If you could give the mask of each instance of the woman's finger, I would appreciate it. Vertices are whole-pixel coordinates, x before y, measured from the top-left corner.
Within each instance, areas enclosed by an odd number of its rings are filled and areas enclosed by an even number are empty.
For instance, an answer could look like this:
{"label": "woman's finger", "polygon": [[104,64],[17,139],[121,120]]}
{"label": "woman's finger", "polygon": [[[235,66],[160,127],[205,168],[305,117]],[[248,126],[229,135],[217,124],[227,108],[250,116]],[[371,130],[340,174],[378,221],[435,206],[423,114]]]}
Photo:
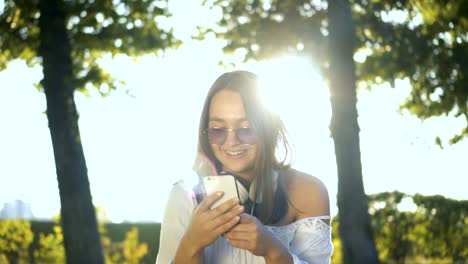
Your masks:
{"label": "woman's finger", "polygon": [[256,222],[256,218],[255,217],[245,213],[241,214],[240,224],[241,223],[246,223],[244,224],[254,223]]}
{"label": "woman's finger", "polygon": [[249,250],[250,248],[250,242],[246,240],[232,240],[228,239],[228,241],[232,246],[236,248]]}
{"label": "woman's finger", "polygon": [[249,232],[255,229],[251,224],[247,224],[239,222],[239,224],[234,227],[231,231],[238,232]]}
{"label": "woman's finger", "polygon": [[199,210],[202,211],[206,211],[210,210],[211,205],[213,204],[223,196],[225,194],[221,191],[217,192],[216,192],[209,195],[199,204]]}
{"label": "woman's finger", "polygon": [[249,232],[243,232],[233,231],[233,229],[229,230],[224,236],[226,239],[233,240],[250,240],[252,236],[251,236]]}
{"label": "woman's finger", "polygon": [[213,222],[214,228],[218,228],[217,227],[222,225],[234,218],[238,218],[238,221],[239,223],[240,217],[239,215],[244,211],[244,207],[239,205],[237,205],[227,212],[223,214],[219,215],[213,219]]}
{"label": "woman's finger", "polygon": [[239,205],[239,199],[235,198],[233,198],[223,203],[219,206],[213,209],[211,209],[210,213],[213,218],[217,217],[231,210],[235,207]]}
{"label": "woman's finger", "polygon": [[222,235],[223,234],[229,230],[239,222],[240,218],[241,217],[237,216],[235,217],[221,225],[219,225],[216,229],[215,227],[214,233],[218,236]]}

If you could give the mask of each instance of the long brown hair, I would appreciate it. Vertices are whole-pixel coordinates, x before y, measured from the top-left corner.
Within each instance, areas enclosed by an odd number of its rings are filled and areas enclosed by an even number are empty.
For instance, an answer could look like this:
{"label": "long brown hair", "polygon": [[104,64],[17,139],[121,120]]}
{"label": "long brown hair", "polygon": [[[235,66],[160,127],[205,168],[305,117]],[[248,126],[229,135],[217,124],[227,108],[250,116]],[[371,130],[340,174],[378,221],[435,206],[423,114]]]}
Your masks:
{"label": "long brown hair", "polygon": [[[254,172],[256,184],[256,199],[259,198],[262,202],[258,206],[255,214],[260,221],[265,224],[270,224],[274,221],[272,218],[274,206],[273,180],[272,178],[274,170],[281,171],[284,169],[289,168],[292,162],[291,157],[291,148],[287,139],[287,133],[281,118],[267,107],[260,95],[260,90],[258,77],[254,73],[246,71],[233,71],[221,75],[214,83],[207,94],[201,115],[199,127],[198,151],[210,159],[215,164],[217,171],[221,171],[222,165],[216,158],[204,132],[208,126],[209,120],[209,111],[212,98],[220,91],[226,89],[238,92],[242,99],[246,113],[248,119],[257,136],[257,142],[258,150],[254,164]],[[284,156],[279,160],[276,155],[276,151],[282,147]],[[278,180],[278,189],[283,181]]]}

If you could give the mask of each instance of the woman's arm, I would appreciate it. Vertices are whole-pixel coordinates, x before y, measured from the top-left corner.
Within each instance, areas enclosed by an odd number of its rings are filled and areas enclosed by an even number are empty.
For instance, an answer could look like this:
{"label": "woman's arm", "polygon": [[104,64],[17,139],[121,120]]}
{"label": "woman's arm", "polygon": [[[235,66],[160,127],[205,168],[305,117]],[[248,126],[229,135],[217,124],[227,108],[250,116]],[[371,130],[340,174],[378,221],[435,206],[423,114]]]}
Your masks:
{"label": "woman's arm", "polygon": [[288,192],[291,202],[296,209],[296,222],[300,221],[294,235],[295,236],[290,247],[293,252],[294,263],[309,264],[326,264],[330,263],[333,250],[333,246],[331,241],[330,212],[329,197],[328,192],[324,184],[317,178],[307,174],[298,171],[294,171],[294,175],[288,189]]}
{"label": "woman's arm", "polygon": [[288,196],[293,208],[296,221],[302,221],[294,234],[300,239],[295,238],[289,250],[257,219],[253,216],[243,214],[239,225],[238,225],[229,232],[225,236],[234,247],[245,249],[258,256],[263,256],[267,264],[286,263],[302,264],[329,263],[331,258],[332,249],[330,233],[330,228],[327,224],[328,220],[323,220],[313,217],[320,216],[329,216],[329,204],[328,195],[325,186],[317,179],[309,175],[296,172],[297,174],[291,176],[292,180],[288,186]]}
{"label": "woman's arm", "polygon": [[292,252],[294,250],[294,263],[309,264],[328,264],[330,263],[333,250],[333,245],[331,239],[331,227],[323,222],[321,219],[315,218],[309,218],[303,220],[301,224],[297,229],[295,233],[295,236],[290,247]]}
{"label": "woman's arm", "polygon": [[267,264],[293,264],[293,258],[286,248],[281,243],[256,217],[248,214],[242,214],[239,224],[232,229],[224,236],[233,247],[247,250],[257,256],[263,256]]}
{"label": "woman's arm", "polygon": [[239,205],[238,199],[232,199],[211,210],[209,209],[212,204],[222,197],[223,193],[214,193],[208,196],[194,209],[195,205],[191,192],[185,190],[179,186],[175,186],[172,191],[166,206],[166,210],[161,230],[160,249],[158,253],[157,264],[177,263],[200,263],[204,248],[212,243],[221,235],[238,223],[239,219],[239,214],[243,213],[243,207]]}
{"label": "woman's arm", "polygon": [[174,258],[174,264],[183,263],[198,264],[202,262],[202,258],[203,250],[196,247],[187,239],[182,239],[176,252],[176,254]]}
{"label": "woman's arm", "polygon": [[231,199],[223,203],[219,206],[213,209],[209,209],[215,202],[221,198],[223,194],[220,191],[209,195],[203,200],[195,210],[192,216],[192,219],[177,250],[175,260],[175,264],[199,263],[204,248],[210,245],[224,233],[230,229],[239,222],[240,217],[239,216],[244,210],[243,206],[240,206],[237,198]]}
{"label": "woman's arm", "polygon": [[[287,191],[290,203],[290,207],[294,210],[294,214],[296,221],[304,218],[320,216],[329,216],[330,212],[329,195],[326,187],[318,178],[296,170],[292,170],[290,183],[287,187]],[[329,224],[329,220],[325,220],[326,223]]]}
{"label": "woman's arm", "polygon": [[167,200],[161,229],[158,254],[156,264],[164,264],[173,263],[174,257],[187,228],[191,218],[191,215],[196,205],[188,190],[184,186],[182,182],[174,184]]}
{"label": "woman's arm", "polygon": [[317,217],[311,217],[301,220],[294,233],[294,238],[290,246],[289,250],[264,226],[253,216],[242,214],[241,220],[240,224],[227,233],[225,237],[232,246],[250,251],[253,255],[263,256],[267,264],[330,264],[333,247],[331,243],[330,226]]}

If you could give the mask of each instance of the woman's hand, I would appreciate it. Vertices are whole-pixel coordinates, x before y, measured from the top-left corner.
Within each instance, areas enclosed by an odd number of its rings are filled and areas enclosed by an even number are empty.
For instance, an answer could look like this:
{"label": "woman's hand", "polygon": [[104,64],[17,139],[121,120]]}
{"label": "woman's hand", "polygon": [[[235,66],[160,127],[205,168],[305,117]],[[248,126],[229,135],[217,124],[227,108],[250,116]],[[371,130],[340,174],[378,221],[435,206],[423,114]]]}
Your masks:
{"label": "woman's hand", "polygon": [[259,256],[264,256],[267,263],[292,263],[292,257],[284,246],[273,235],[256,217],[246,214],[241,214],[240,223],[233,228],[224,236],[232,246],[250,251],[253,254]]}
{"label": "woman's hand", "polygon": [[217,192],[208,196],[204,199],[193,213],[192,220],[185,234],[184,239],[186,239],[193,248],[194,252],[200,252],[205,247],[213,243],[218,237],[226,232],[239,222],[240,216],[244,209],[244,207],[239,205],[239,200],[235,198],[227,201],[215,208],[210,210],[210,206],[223,196],[222,192]]}

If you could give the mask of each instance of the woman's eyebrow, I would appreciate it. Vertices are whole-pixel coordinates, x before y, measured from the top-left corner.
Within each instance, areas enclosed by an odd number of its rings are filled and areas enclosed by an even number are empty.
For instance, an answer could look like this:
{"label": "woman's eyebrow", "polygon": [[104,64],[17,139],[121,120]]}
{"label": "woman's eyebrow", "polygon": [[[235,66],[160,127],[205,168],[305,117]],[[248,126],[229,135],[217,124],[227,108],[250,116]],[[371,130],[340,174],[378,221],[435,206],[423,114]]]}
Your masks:
{"label": "woman's eyebrow", "polygon": [[[227,119],[225,119],[217,117],[213,117],[209,118],[210,123],[211,121],[218,122],[225,122],[229,120]],[[248,121],[248,119],[244,118],[237,118],[233,119],[228,119],[236,122],[241,122]]]}
{"label": "woman's eyebrow", "polygon": [[216,117],[211,117],[210,116],[209,121],[214,121],[223,122],[224,120],[224,119]]}

